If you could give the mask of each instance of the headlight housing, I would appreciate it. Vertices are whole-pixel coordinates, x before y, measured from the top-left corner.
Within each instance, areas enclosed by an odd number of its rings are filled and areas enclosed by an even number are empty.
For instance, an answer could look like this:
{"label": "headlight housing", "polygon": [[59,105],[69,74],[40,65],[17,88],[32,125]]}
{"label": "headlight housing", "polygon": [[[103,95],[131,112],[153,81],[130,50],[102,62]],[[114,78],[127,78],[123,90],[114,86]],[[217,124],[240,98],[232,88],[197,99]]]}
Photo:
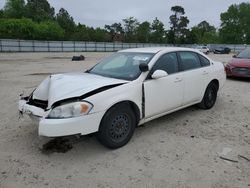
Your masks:
{"label": "headlight housing", "polygon": [[66,104],[53,108],[50,112],[47,117],[49,119],[58,119],[69,118],[78,117],[83,115],[87,115],[91,110],[93,107],[94,106],[90,103],[85,101],[78,101],[80,102],[75,102]]}

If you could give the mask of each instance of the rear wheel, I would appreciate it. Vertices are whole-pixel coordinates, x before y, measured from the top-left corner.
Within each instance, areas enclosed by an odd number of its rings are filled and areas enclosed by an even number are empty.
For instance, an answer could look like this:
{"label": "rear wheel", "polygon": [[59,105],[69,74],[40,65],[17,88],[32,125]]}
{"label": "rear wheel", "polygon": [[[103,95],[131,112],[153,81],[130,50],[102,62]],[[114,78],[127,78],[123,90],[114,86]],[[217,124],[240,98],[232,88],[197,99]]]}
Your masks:
{"label": "rear wheel", "polygon": [[111,108],[104,116],[101,122],[101,124],[99,130],[97,134],[97,138],[100,142],[101,143],[107,147],[113,149],[121,147],[128,143],[132,136],[133,135],[136,124],[136,119],[135,115],[129,105],[125,104],[120,104]]}
{"label": "rear wheel", "polygon": [[210,83],[207,88],[205,92],[204,96],[201,102],[201,103],[198,104],[198,106],[204,109],[211,109],[214,105],[216,101],[217,97],[217,92],[218,90],[215,84],[214,83]]}

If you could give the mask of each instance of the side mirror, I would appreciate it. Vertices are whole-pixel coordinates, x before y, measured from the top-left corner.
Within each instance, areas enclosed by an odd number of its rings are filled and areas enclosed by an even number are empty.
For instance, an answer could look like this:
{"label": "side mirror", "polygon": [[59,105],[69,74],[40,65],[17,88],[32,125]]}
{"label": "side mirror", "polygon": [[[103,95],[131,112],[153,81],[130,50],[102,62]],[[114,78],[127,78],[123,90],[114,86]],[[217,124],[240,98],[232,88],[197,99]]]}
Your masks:
{"label": "side mirror", "polygon": [[144,63],[141,63],[139,66],[140,71],[143,72],[147,72],[149,69],[148,64]]}
{"label": "side mirror", "polygon": [[231,56],[234,58],[235,58],[238,56],[236,55]]}
{"label": "side mirror", "polygon": [[161,70],[156,70],[151,77],[154,79],[158,79],[164,77],[165,77],[169,74],[165,71]]}

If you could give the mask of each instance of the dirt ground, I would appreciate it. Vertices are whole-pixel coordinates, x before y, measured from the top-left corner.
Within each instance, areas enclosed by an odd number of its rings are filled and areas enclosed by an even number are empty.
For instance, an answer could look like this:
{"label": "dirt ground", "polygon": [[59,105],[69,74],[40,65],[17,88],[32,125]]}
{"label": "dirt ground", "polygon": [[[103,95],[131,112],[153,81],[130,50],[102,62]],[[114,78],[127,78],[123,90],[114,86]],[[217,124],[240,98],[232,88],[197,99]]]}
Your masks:
{"label": "dirt ground", "polygon": [[[37,136],[37,125],[32,124],[28,117],[19,120],[17,109],[18,95],[24,91],[28,93],[33,89],[49,74],[56,73],[85,70],[91,66],[98,60],[109,53],[83,53],[0,53],[0,167],[0,188],[6,188],[61,187],[96,187],[100,188],[109,187],[128,187],[197,188],[204,188],[208,187],[219,188],[250,188],[250,82],[245,80],[227,80],[225,85],[218,95],[217,103],[213,109],[206,111],[192,107],[173,113],[148,123],[141,127],[137,128],[132,139],[125,147],[115,150],[109,150],[98,143],[94,136],[86,136],[79,138],[72,138],[62,141],[62,146],[66,145],[70,150],[64,153],[59,153],[52,149],[44,153],[43,147],[50,139]],[[232,55],[210,55],[211,59],[226,62],[230,59]],[[86,56],[86,61],[72,62],[71,58],[74,54]],[[228,162],[224,158],[234,160]]]}

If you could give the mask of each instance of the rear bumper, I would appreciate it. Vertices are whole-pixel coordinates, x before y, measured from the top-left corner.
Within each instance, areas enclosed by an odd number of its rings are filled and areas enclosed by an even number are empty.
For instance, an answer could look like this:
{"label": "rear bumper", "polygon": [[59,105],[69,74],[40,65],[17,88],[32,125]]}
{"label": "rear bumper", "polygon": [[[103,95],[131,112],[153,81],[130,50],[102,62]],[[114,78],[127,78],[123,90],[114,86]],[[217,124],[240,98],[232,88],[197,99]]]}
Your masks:
{"label": "rear bumper", "polygon": [[21,113],[29,115],[31,119],[35,121],[39,125],[38,128],[38,132],[39,136],[54,137],[66,136],[78,134],[85,135],[93,133],[98,131],[101,120],[105,112],[105,111],[100,112],[82,116],[78,117],[63,119],[46,119],[47,114],[49,113],[40,108],[27,104],[27,101],[23,100],[19,100],[19,110]]}
{"label": "rear bumper", "polygon": [[229,67],[225,67],[226,69],[226,73],[227,77],[237,77],[246,78],[250,78],[250,74],[248,73],[238,73],[234,71],[232,71]]}
{"label": "rear bumper", "polygon": [[240,78],[250,78],[250,75],[246,75],[231,73],[227,73],[227,77],[231,77]]}

